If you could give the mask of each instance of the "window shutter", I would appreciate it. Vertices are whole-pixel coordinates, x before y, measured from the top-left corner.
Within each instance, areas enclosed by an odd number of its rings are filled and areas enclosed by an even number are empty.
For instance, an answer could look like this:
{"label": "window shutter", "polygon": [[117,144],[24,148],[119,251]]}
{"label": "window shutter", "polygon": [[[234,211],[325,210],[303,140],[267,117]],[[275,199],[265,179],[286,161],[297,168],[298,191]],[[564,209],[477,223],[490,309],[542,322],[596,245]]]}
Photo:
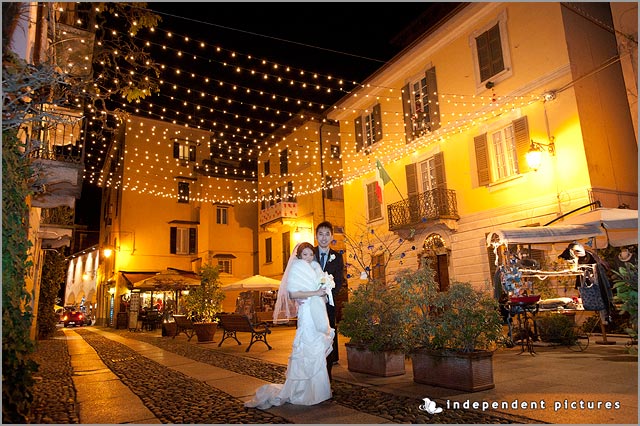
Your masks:
{"label": "window shutter", "polygon": [[378,185],[374,182],[366,185],[367,191],[368,221],[377,219],[381,217],[381,205],[378,201],[376,194],[376,185]]}
{"label": "window shutter", "polygon": [[439,189],[446,189],[447,185],[446,184],[446,177],[444,159],[444,154],[441,152],[434,155],[434,163],[436,183],[436,187]]}
{"label": "window shutter", "polygon": [[195,228],[189,228],[189,254],[195,254],[197,250],[196,244],[197,242],[197,237],[196,239],[197,233],[197,229]]}
{"label": "window shutter", "polygon": [[174,142],[173,147],[173,158],[179,158],[179,152],[180,146],[179,142]]}
{"label": "window shutter", "polygon": [[429,111],[430,131],[433,131],[439,128],[441,122],[440,118],[439,105],[439,101],[437,87],[436,74],[436,70],[434,66],[426,71],[427,89],[428,91],[427,95],[428,99]]}
{"label": "window shutter", "polygon": [[488,153],[487,144],[487,133],[474,137],[475,152],[477,169],[478,179],[478,184],[481,186],[487,186],[490,182],[490,174]]}
{"label": "window shutter", "polygon": [[410,86],[408,83],[403,89],[402,96],[402,100],[404,121],[405,131],[406,143],[410,143],[413,139],[413,133],[412,122],[411,118],[412,114],[410,99]]}
{"label": "window shutter", "polygon": [[176,247],[177,239],[177,227],[170,227],[170,253],[175,255],[177,251]]}
{"label": "window shutter", "polygon": [[527,115],[514,121],[513,124],[518,166],[518,170],[520,174],[530,171],[530,170],[526,161],[526,154],[530,147],[530,140]]}
{"label": "window shutter", "polygon": [[373,141],[376,142],[382,140],[383,136],[382,129],[381,112],[381,108],[380,104],[376,104],[373,109],[374,133],[373,137]]}
{"label": "window shutter", "polygon": [[196,160],[196,153],[195,146],[191,145],[189,145],[189,161],[191,161],[195,162]]}
{"label": "window shutter", "polygon": [[407,193],[408,197],[414,196],[418,195],[418,187],[417,166],[416,162],[411,164],[405,165],[405,169],[407,186]]}
{"label": "window shutter", "polygon": [[356,143],[356,151],[359,152],[362,150],[363,146],[362,121],[362,117],[360,116],[355,119],[354,130],[355,137]]}

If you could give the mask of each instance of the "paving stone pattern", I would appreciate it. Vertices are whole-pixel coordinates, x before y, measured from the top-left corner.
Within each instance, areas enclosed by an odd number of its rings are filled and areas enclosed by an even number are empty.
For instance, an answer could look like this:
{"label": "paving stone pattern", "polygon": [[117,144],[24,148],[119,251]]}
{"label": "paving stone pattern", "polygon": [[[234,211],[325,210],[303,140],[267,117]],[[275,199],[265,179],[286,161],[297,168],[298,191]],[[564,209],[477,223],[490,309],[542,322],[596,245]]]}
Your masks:
{"label": "paving stone pattern", "polygon": [[[233,424],[248,423],[275,424],[292,422],[286,419],[261,410],[246,408],[241,401],[219,390],[140,355],[128,347],[92,332],[78,329],[77,333],[94,348],[104,363],[109,368],[134,392],[162,423],[224,423]],[[435,416],[431,416],[417,409],[419,400],[391,394],[337,380],[333,380],[332,386],[334,402],[353,409],[387,419],[389,423],[439,424],[506,424],[539,423],[528,418],[504,416],[470,410],[448,410]],[[34,359],[41,365],[39,375],[43,378],[35,388],[34,423],[79,424],[73,384],[71,380],[72,368],[63,333],[58,331],[55,339],[41,341]],[[286,366],[219,352],[173,339],[162,339],[142,334],[125,333],[126,337],[137,339],[191,359],[274,383],[284,383]],[[181,389],[178,394],[171,389]]]}

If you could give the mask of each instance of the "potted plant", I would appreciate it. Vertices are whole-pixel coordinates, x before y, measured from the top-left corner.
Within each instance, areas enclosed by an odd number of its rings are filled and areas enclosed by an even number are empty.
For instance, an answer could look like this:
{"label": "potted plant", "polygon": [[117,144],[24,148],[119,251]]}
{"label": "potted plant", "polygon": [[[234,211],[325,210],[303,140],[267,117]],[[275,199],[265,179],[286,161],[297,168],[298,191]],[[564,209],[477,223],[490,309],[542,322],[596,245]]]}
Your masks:
{"label": "potted plant", "polygon": [[387,286],[384,282],[376,280],[370,280],[357,288],[352,294],[348,302],[343,306],[342,317],[339,325],[341,334],[350,338],[350,342],[345,344],[347,351],[347,359],[349,371],[369,374],[383,377],[401,375],[405,373],[405,357],[402,348],[406,326],[407,315],[403,310],[404,304],[400,293],[396,285]]}
{"label": "potted plant", "polygon": [[398,277],[401,291],[411,312],[406,345],[412,361],[415,382],[472,392],[494,388],[491,350],[502,335],[502,320],[497,302],[490,294],[473,288],[469,283],[454,282],[447,291],[439,292],[434,272],[428,264],[424,264],[418,271],[403,271]]}
{"label": "potted plant", "polygon": [[221,283],[219,279],[219,271],[218,266],[214,266],[210,264],[205,264],[202,268],[199,274],[201,278],[201,284],[189,292],[185,299],[185,306],[193,323],[194,330],[197,336],[199,342],[212,342],[217,328],[216,314],[221,311],[222,303],[225,297],[225,293],[221,288]]}

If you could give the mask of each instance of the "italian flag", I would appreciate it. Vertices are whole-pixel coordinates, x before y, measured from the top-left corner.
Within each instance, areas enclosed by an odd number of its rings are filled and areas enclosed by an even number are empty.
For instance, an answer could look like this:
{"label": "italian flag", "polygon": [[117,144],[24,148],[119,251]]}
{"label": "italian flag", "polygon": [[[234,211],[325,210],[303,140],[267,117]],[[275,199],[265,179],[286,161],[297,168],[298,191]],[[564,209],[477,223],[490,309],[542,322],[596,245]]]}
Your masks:
{"label": "italian flag", "polygon": [[376,196],[379,203],[382,203],[382,193],[384,185],[391,181],[391,179],[386,171],[378,159],[376,159],[377,176],[376,183]]}

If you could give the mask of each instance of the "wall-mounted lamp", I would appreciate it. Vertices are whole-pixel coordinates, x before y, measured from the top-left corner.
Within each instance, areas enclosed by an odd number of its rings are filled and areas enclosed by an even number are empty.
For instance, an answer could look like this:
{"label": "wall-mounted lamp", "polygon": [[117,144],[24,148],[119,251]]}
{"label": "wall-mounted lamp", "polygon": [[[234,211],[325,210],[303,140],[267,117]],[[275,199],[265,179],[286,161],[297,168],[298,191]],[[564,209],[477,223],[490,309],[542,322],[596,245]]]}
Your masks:
{"label": "wall-mounted lamp", "polygon": [[304,238],[308,238],[310,233],[311,228],[309,227],[298,226],[293,233],[293,238],[295,242],[299,242]]}
{"label": "wall-mounted lamp", "polygon": [[110,287],[108,291],[108,292],[110,295],[114,295],[116,291],[116,288],[114,287]]}
{"label": "wall-mounted lamp", "polygon": [[540,168],[542,161],[542,155],[545,148],[546,148],[551,156],[555,156],[555,148],[554,139],[552,136],[549,144],[544,144],[531,140],[530,150],[526,153],[526,157],[527,165],[532,169],[536,171]]}
{"label": "wall-mounted lamp", "polygon": [[113,253],[113,249],[109,247],[105,247],[103,250],[103,254],[105,258],[110,258]]}

